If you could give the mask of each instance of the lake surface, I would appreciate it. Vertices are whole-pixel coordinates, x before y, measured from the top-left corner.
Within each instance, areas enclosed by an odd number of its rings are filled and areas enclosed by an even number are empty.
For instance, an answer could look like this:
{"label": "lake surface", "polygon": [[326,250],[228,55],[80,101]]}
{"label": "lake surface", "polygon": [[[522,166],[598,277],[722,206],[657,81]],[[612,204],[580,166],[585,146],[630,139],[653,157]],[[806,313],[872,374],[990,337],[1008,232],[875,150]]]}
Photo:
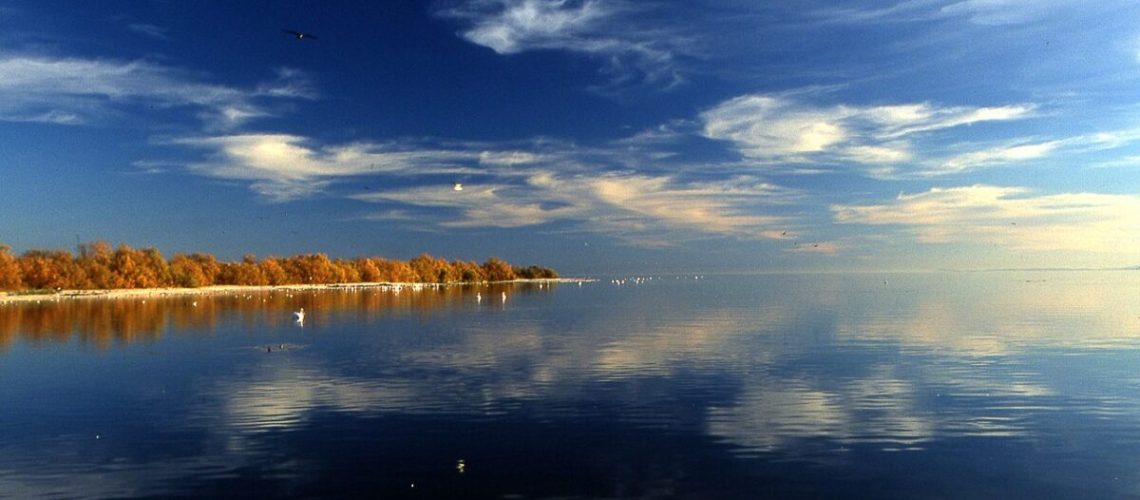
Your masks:
{"label": "lake surface", "polygon": [[[152,299],[84,300],[0,305],[0,498],[180,497],[580,498],[1140,498],[1140,271],[655,277],[651,280],[450,288],[444,290],[279,292]],[[291,312],[303,306],[308,313],[303,326],[293,323]]]}

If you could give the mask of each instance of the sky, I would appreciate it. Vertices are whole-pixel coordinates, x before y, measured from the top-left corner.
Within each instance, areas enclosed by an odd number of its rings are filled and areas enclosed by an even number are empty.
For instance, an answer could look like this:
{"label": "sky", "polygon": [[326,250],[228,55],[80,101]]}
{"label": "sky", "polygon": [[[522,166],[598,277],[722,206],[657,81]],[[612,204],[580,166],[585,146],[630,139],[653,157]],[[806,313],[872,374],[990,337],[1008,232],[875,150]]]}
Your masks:
{"label": "sky", "polygon": [[482,261],[494,255],[518,265],[546,265],[567,273],[1058,268],[1114,268],[1140,265],[1140,3],[1121,0],[942,0],[864,1],[635,0],[246,1],[240,2],[0,0],[0,241],[14,250],[75,248],[76,242],[100,240],[175,253],[206,251],[225,258],[322,252],[334,257],[377,256],[406,259],[426,252],[443,258]]}

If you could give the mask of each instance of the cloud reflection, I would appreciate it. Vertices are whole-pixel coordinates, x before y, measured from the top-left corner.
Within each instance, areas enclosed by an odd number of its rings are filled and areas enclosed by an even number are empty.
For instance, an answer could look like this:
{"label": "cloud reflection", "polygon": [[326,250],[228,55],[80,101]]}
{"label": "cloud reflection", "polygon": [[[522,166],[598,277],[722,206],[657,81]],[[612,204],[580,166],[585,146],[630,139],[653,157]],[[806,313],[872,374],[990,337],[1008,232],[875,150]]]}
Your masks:
{"label": "cloud reflection", "polygon": [[[488,423],[505,416],[552,423],[597,418],[638,428],[690,433],[726,445],[743,456],[775,455],[801,460],[841,461],[855,450],[890,451],[927,449],[944,441],[965,438],[1043,440],[1041,419],[1087,413],[1133,420],[1137,404],[1109,398],[1102,387],[1082,388],[1079,397],[1066,385],[1068,365],[1046,369],[1035,361],[1056,348],[1075,353],[1135,346],[1140,333],[1135,295],[1120,292],[1135,285],[1132,275],[1080,273],[962,273],[938,275],[812,275],[717,278],[706,284],[661,284],[608,287],[600,282],[584,289],[516,290],[506,308],[482,308],[464,291],[393,295],[325,291],[305,298],[322,303],[307,334],[315,348],[229,353],[238,368],[209,378],[188,420],[220,446],[220,457],[257,455],[276,434],[312,430],[332,416],[354,420],[402,416]],[[288,317],[281,313],[278,326],[250,312],[250,324],[287,329]],[[244,319],[221,315],[218,328]],[[551,308],[534,304],[549,299],[563,301]],[[394,305],[418,314],[390,314]],[[186,323],[177,330],[202,328]]]}
{"label": "cloud reflection", "polygon": [[[843,446],[869,446],[883,450],[920,449],[936,440],[967,436],[1032,438],[1032,421],[1007,416],[1010,407],[1042,412],[1056,410],[1059,392],[1044,375],[1016,361],[1028,349],[1074,344],[1072,327],[1115,339],[1136,329],[1118,329],[1123,316],[1097,302],[1113,294],[1113,287],[1066,285],[1045,291],[1021,280],[999,280],[992,292],[1002,297],[995,306],[990,295],[964,293],[992,276],[967,276],[959,283],[939,283],[940,293],[891,290],[859,293],[871,284],[833,283],[835,293],[807,293],[821,288],[788,278],[782,295],[765,296],[755,308],[731,301],[722,308],[691,310],[678,303],[676,310],[650,317],[629,314],[631,303],[581,319],[572,332],[555,333],[534,323],[467,325],[441,343],[419,347],[394,344],[403,374],[376,379],[341,373],[319,364],[268,369],[234,387],[220,389],[230,426],[252,430],[302,425],[309,413],[328,410],[353,413],[448,413],[473,415],[513,411],[524,403],[558,415],[580,411],[583,404],[654,406],[654,412],[626,409],[622,418],[658,423],[687,421],[682,411],[671,407],[678,395],[647,390],[651,380],[669,380],[669,391],[687,391],[706,383],[701,377],[731,377],[738,390],[730,396],[705,400],[703,432],[753,453],[778,451],[807,458],[820,439],[834,444],[829,453]],[[866,363],[820,360],[821,353],[837,350],[868,358]],[[883,360],[884,344],[909,352],[903,359]],[[1051,311],[1047,321],[1026,321],[1026,316]],[[894,277],[904,289],[911,285],[906,277]]]}

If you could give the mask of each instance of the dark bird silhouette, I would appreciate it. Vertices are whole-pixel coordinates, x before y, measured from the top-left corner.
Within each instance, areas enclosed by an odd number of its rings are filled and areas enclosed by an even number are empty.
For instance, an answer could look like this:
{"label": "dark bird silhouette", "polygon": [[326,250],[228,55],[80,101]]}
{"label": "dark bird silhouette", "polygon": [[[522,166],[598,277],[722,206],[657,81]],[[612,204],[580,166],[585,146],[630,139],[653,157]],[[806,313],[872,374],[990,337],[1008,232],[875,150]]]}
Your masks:
{"label": "dark bird silhouette", "polygon": [[284,29],[282,31],[289,34],[293,36],[299,40],[311,39],[315,40],[319,38],[312,34],[304,32],[292,30]]}

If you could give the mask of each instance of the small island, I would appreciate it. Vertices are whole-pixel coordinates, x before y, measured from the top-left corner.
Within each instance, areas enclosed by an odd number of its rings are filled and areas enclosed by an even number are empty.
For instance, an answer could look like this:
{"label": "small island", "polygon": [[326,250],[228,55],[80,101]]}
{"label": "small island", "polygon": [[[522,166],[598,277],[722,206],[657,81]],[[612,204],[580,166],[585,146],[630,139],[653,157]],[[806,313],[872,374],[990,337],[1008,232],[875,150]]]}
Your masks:
{"label": "small island", "polygon": [[379,285],[396,283],[441,285],[529,280],[559,280],[559,275],[554,270],[540,266],[516,267],[496,257],[491,257],[481,264],[461,260],[449,261],[425,253],[406,261],[375,257],[359,257],[352,259],[331,259],[323,253],[261,258],[249,254],[235,262],[220,261],[211,254],[198,252],[187,254],[177,253],[168,260],[155,248],[134,248],[122,243],[116,249],[102,240],[78,245],[77,253],[61,250],[29,250],[17,256],[10,253],[10,247],[0,244],[0,299],[49,295],[81,297],[123,292],[129,295],[153,292],[171,293],[177,291],[189,293],[244,287],[301,287],[308,288]]}

